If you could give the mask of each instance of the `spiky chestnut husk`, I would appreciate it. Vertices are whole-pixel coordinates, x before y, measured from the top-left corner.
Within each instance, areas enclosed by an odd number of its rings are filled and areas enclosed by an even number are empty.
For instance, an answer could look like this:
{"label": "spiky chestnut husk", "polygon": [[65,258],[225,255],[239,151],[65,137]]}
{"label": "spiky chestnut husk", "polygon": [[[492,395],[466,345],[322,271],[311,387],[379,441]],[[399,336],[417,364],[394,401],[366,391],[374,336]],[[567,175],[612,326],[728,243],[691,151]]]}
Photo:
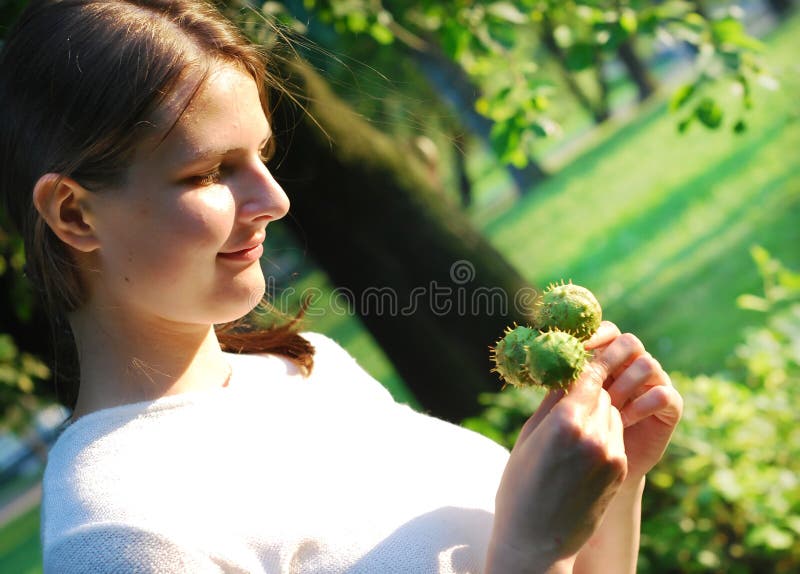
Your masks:
{"label": "spiky chestnut husk", "polygon": [[570,333],[581,341],[585,341],[592,336],[599,326],[602,320],[602,309],[597,299],[591,291],[579,285],[569,284],[551,285],[545,291],[535,310],[535,317],[536,327],[542,331],[556,329]]}
{"label": "spiky chestnut husk", "polygon": [[524,326],[517,326],[513,329],[508,328],[503,338],[497,341],[496,345],[492,350],[492,358],[495,364],[493,371],[498,373],[505,383],[520,387],[533,385],[533,383],[527,371],[527,346],[540,334],[537,330]]}
{"label": "spiky chestnut husk", "polygon": [[526,360],[527,364],[527,372],[534,383],[550,388],[566,388],[579,376],[585,365],[587,354],[581,342],[575,336],[563,331],[551,330],[541,334],[528,344]]}

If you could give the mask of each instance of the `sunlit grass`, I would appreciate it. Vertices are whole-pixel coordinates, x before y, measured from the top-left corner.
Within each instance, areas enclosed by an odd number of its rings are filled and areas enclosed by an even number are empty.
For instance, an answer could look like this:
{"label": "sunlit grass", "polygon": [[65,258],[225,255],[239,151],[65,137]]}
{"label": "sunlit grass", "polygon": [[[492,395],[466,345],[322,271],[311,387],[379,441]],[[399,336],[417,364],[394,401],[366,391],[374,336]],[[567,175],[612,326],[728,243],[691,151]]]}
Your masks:
{"label": "sunlit grass", "polygon": [[38,505],[0,528],[0,572],[19,574],[37,574],[42,572],[41,548],[39,538],[40,510]]}
{"label": "sunlit grass", "polygon": [[799,71],[791,60],[800,22],[796,17],[771,39],[770,63],[783,74],[783,88],[776,92],[760,91],[747,134],[735,136],[728,131],[710,132],[694,125],[686,135],[677,134],[676,119],[661,102],[620,129],[600,134],[590,149],[502,215],[484,223],[485,231],[494,244],[537,286],[566,277],[590,287],[599,295],[609,318],[640,335],[669,368],[694,373],[718,370],[740,337],[742,327],[759,322],[760,316],[736,308],[735,297],[743,292],[758,292],[761,283],[749,255],[750,246],[760,243],[789,266],[800,267],[800,165],[796,160],[800,142],[800,123],[796,104]]}

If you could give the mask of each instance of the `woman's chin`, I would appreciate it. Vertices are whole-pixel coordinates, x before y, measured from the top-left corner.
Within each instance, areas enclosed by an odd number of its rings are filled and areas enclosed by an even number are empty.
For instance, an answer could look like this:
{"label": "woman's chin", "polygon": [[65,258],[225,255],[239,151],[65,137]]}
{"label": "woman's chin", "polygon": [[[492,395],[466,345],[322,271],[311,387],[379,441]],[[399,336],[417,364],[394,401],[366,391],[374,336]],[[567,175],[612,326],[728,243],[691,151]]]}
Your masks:
{"label": "woman's chin", "polygon": [[263,300],[265,289],[265,284],[261,275],[261,281],[248,282],[248,286],[238,285],[228,292],[224,294],[223,300],[219,301],[211,308],[215,309],[215,315],[219,316],[220,320],[214,322],[220,323],[233,321],[242,318],[254,309]]}

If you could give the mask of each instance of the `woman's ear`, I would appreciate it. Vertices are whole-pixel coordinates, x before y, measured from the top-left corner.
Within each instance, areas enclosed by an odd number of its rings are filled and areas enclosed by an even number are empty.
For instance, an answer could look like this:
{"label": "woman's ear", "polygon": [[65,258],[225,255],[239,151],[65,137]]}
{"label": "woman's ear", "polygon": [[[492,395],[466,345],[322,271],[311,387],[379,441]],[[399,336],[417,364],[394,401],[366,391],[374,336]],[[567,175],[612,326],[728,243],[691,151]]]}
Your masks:
{"label": "woman's ear", "polygon": [[81,252],[90,252],[96,250],[99,246],[99,241],[96,235],[96,231],[90,223],[91,219],[87,200],[90,193],[73,179],[53,173],[49,173],[40,177],[33,189],[33,203],[38,212],[55,234],[66,244]]}

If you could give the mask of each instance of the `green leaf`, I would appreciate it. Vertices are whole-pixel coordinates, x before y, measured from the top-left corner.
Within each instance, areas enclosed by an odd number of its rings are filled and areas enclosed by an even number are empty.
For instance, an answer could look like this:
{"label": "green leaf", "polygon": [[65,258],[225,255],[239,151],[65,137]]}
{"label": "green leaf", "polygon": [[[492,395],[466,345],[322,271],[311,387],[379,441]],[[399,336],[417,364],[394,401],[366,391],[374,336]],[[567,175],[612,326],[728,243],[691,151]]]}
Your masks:
{"label": "green leaf", "polygon": [[574,40],[574,36],[572,30],[568,26],[562,25],[558,25],[553,31],[553,36],[556,41],[559,47],[563,48],[567,48],[573,44]]}
{"label": "green leaf", "polygon": [[372,37],[381,44],[386,45],[391,44],[394,40],[394,36],[390,29],[381,23],[375,22],[370,27],[369,32]]}
{"label": "green leaf", "polygon": [[6,334],[0,334],[0,361],[5,362],[11,362],[17,355],[17,348],[11,336]]}
{"label": "green leaf", "polygon": [[24,393],[29,394],[33,392],[34,388],[34,384],[31,378],[26,374],[20,374],[17,380],[17,385],[20,390]]}
{"label": "green leaf", "polygon": [[540,117],[530,125],[534,134],[539,137],[548,137],[559,133],[560,127],[556,122],[548,118]]}
{"label": "green leaf", "polygon": [[31,354],[23,353],[21,357],[22,359],[22,368],[27,374],[42,379],[47,379],[50,375],[50,369],[40,360]]}
{"label": "green leaf", "polygon": [[697,32],[701,32],[705,29],[707,22],[705,18],[701,15],[695,12],[690,13],[685,15],[683,22],[692,29]]}
{"label": "green leaf", "polygon": [[740,119],[734,124],[733,129],[734,133],[738,134],[742,134],[746,132],[747,130],[747,123],[742,119]]}
{"label": "green leaf", "polygon": [[458,61],[464,52],[468,50],[471,40],[471,35],[467,29],[451,21],[446,21],[441,30],[440,37],[442,43],[442,47],[446,54],[452,59]]}
{"label": "green leaf", "polygon": [[528,163],[528,158],[524,151],[518,147],[513,150],[508,159],[511,164],[516,167],[521,169],[525,167]]}
{"label": "green leaf", "polygon": [[593,67],[595,60],[595,48],[592,44],[584,42],[573,44],[567,51],[565,64],[568,70],[573,71],[580,71]]}
{"label": "green leaf", "polygon": [[769,310],[770,306],[769,302],[765,299],[751,294],[742,294],[737,297],[736,303],[739,308],[754,311],[765,312]]}
{"label": "green leaf", "polygon": [[695,7],[693,2],[683,1],[668,1],[661,4],[654,9],[658,19],[663,20],[669,20],[683,17],[686,14],[694,10]]}
{"label": "green leaf", "polygon": [[0,383],[11,385],[16,385],[16,380],[19,374],[18,371],[9,365],[0,365]]}
{"label": "green leaf", "polygon": [[795,541],[795,537],[789,532],[779,528],[771,524],[765,524],[758,527],[748,533],[746,540],[748,544],[758,546],[765,546],[774,550],[784,550],[792,547]]}
{"label": "green leaf", "polygon": [[756,52],[763,52],[767,49],[764,44],[752,36],[748,35],[741,21],[731,17],[722,19],[711,22],[711,30],[716,43],[730,47],[732,46]]}
{"label": "green leaf", "polygon": [[636,33],[638,25],[638,21],[635,12],[631,9],[625,9],[621,14],[619,20],[619,25],[628,35],[632,35]]}
{"label": "green leaf", "polygon": [[692,83],[693,84],[686,84],[675,90],[670,100],[669,108],[672,112],[682,107],[692,96],[695,92],[696,88],[696,84]]}
{"label": "green leaf", "polygon": [[716,101],[711,98],[705,98],[700,103],[695,110],[695,115],[702,124],[711,129],[716,129],[721,125],[723,117],[723,110]]}
{"label": "green leaf", "polygon": [[728,468],[724,468],[716,471],[711,478],[711,484],[728,500],[734,502],[738,500],[743,495],[743,490],[734,471]]}
{"label": "green leaf", "polygon": [[786,519],[786,523],[796,534],[800,535],[800,516],[788,516]]}
{"label": "green leaf", "polygon": [[513,4],[509,2],[500,1],[487,5],[486,11],[491,15],[502,20],[515,24],[524,24],[529,21],[528,17]]}
{"label": "green leaf", "polygon": [[366,31],[369,25],[366,15],[362,12],[348,12],[345,19],[347,27],[352,33],[360,33]]}
{"label": "green leaf", "polygon": [[538,111],[545,111],[549,106],[550,102],[548,97],[544,95],[537,95],[531,99],[531,103],[533,108]]}
{"label": "green leaf", "polygon": [[271,16],[286,13],[286,7],[279,2],[269,1],[263,4],[261,10],[265,15]]}
{"label": "green leaf", "polygon": [[777,270],[778,266],[776,261],[772,257],[768,250],[762,246],[757,244],[750,247],[750,254],[752,258],[759,270],[759,273],[763,276],[771,275]]}

